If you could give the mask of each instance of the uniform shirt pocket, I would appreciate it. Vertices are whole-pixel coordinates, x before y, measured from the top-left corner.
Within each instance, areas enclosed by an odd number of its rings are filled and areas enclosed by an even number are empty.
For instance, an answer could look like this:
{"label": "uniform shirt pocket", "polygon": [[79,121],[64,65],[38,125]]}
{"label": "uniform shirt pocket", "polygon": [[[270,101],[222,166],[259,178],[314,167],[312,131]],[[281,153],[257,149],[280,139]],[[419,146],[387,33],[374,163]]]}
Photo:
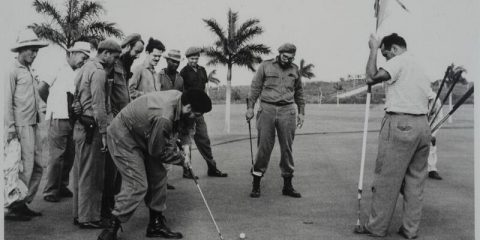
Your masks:
{"label": "uniform shirt pocket", "polygon": [[278,73],[274,72],[266,72],[265,75],[265,87],[268,88],[272,88],[276,87],[279,83],[280,75]]}

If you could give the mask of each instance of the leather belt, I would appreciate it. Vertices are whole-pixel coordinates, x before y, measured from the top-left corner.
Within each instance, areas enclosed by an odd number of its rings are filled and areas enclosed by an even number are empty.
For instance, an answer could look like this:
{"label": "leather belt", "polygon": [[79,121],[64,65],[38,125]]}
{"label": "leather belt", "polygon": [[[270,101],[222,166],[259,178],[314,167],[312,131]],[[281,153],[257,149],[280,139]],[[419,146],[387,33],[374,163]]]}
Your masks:
{"label": "leather belt", "polygon": [[386,113],[390,115],[401,115],[416,116],[426,116],[426,114],[413,114],[409,113],[397,112],[393,112],[387,111]]}
{"label": "leather belt", "polygon": [[270,104],[276,106],[285,106],[293,104],[293,102],[272,102],[261,100],[261,102],[268,104]]}

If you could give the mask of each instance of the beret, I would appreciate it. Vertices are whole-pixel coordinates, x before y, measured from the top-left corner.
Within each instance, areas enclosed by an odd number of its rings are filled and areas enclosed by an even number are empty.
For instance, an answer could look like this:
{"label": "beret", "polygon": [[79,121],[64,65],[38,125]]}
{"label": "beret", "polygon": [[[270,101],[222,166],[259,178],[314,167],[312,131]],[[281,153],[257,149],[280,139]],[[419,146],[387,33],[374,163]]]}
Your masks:
{"label": "beret", "polygon": [[281,53],[283,52],[294,53],[296,52],[296,46],[290,43],[286,43],[284,44],[283,44],[278,48],[278,52]]}
{"label": "beret", "polygon": [[129,35],[122,41],[121,46],[123,48],[132,43],[142,40],[141,35],[137,33],[134,33]]}
{"label": "beret", "polygon": [[111,39],[107,39],[99,43],[98,47],[99,51],[100,49],[104,49],[116,52],[121,52],[121,48],[120,46],[115,40]]}
{"label": "beret", "polygon": [[212,104],[211,100],[207,94],[202,90],[198,89],[191,89],[184,92],[183,91],[182,98],[182,103],[190,103],[192,110],[192,111],[196,112],[205,113],[210,112],[212,109]]}
{"label": "beret", "polygon": [[188,57],[189,57],[193,55],[197,55],[201,53],[202,51],[202,49],[198,47],[191,47],[187,49],[185,53],[185,56]]}

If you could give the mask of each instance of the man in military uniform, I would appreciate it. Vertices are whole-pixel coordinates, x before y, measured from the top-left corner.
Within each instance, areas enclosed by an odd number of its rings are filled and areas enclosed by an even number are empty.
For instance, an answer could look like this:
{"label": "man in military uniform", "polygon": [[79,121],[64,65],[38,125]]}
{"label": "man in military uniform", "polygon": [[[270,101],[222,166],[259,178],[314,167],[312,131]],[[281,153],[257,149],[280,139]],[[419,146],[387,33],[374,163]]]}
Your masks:
{"label": "man in military uniform", "polygon": [[[128,80],[132,74],[131,73],[131,66],[136,58],[138,58],[143,50],[144,44],[140,34],[134,33],[126,37],[121,44],[122,52],[119,58],[115,63],[113,68],[109,72],[107,76],[108,80],[110,101],[111,111],[114,117],[130,102],[130,98],[128,88]],[[121,181],[120,177],[112,160],[110,154],[106,154],[105,165],[104,188],[102,199],[102,217],[107,219],[113,208],[114,200],[114,195],[119,192]]]}
{"label": "man in military uniform", "polygon": [[[301,194],[296,191],[292,185],[292,180],[294,169],[294,165],[292,153],[292,146],[296,128],[303,126],[305,103],[302,85],[299,74],[298,67],[292,63],[296,52],[296,48],[293,44],[287,43],[279,47],[279,54],[275,59],[264,61],[259,67],[252,81],[246,117],[248,122],[254,117],[254,105],[258,98],[260,98],[260,106],[257,115],[258,143],[258,150],[252,171],[253,179],[253,188],[250,196],[257,199],[260,195],[260,181],[267,169],[271,154],[275,141],[275,130],[277,133],[281,151],[280,167],[282,176],[284,179],[283,195],[300,198]],[[295,103],[298,110],[298,114],[296,114]]]}
{"label": "man in military uniform", "polygon": [[81,228],[101,228],[101,203],[104,184],[105,150],[106,152],[106,129],[111,117],[110,113],[107,78],[107,69],[111,69],[119,57],[121,50],[120,45],[113,40],[106,40],[99,43],[97,56],[85,64],[78,74],[75,80],[76,92],[76,97],[81,106],[81,114],[74,127],[75,155],[73,175],[74,177],[74,201],[73,205],[74,223],[78,224]]}
{"label": "man in military uniform", "polygon": [[[184,81],[184,90],[198,89],[204,91],[207,83],[208,83],[208,79],[205,68],[198,65],[201,49],[197,47],[190,47],[185,54],[188,60],[188,64],[179,72]],[[208,169],[207,176],[218,177],[227,177],[229,174],[221,172],[217,167],[215,159],[213,157],[209,136],[208,135],[207,126],[203,116],[201,116],[195,119],[195,128],[194,141],[200,153],[207,163]],[[188,170],[184,169],[183,176],[185,178],[193,178],[193,177]]]}
{"label": "man in military uniform", "polygon": [[[114,162],[122,176],[121,192],[116,197],[115,207],[112,213],[111,225],[99,235],[98,240],[116,240],[120,224],[128,221],[138,206],[144,199],[149,209],[150,219],[146,233],[146,237],[158,237],[178,239],[184,237],[181,233],[171,231],[166,225],[166,220],[162,213],[166,208],[166,171],[163,164],[168,163],[189,166],[189,160],[183,151],[177,151],[176,143],[178,134],[188,133],[193,126],[181,124],[183,121],[197,117],[211,110],[211,101],[204,91],[192,90],[183,93],[174,90],[159,92],[154,92],[146,94],[133,101],[119,113],[108,128],[108,146],[113,158]],[[183,141],[182,146],[187,144]]]}

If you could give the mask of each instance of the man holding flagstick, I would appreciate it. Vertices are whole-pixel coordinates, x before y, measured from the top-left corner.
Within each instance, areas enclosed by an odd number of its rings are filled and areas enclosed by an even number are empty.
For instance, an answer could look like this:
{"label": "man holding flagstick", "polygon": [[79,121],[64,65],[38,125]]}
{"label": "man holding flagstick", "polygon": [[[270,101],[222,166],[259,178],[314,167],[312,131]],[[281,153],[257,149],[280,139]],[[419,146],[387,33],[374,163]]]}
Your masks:
{"label": "man holding flagstick", "polygon": [[[385,116],[382,122],[379,139],[378,154],[376,162],[374,180],[372,186],[372,198],[371,213],[367,224],[362,229],[355,229],[355,233],[362,234],[369,234],[373,236],[386,236],[400,191],[404,181],[404,209],[402,225],[398,233],[408,239],[416,238],[421,217],[422,209],[423,190],[427,172],[427,162],[431,132],[426,115],[428,111],[428,102],[430,90],[430,82],[419,65],[413,59],[407,49],[407,44],[403,38],[394,33],[385,37],[380,41],[376,36],[372,35],[369,41],[370,53],[366,68],[367,78],[367,84],[372,85],[385,81],[386,93]],[[387,61],[384,66],[377,68],[377,53],[379,49]]]}

